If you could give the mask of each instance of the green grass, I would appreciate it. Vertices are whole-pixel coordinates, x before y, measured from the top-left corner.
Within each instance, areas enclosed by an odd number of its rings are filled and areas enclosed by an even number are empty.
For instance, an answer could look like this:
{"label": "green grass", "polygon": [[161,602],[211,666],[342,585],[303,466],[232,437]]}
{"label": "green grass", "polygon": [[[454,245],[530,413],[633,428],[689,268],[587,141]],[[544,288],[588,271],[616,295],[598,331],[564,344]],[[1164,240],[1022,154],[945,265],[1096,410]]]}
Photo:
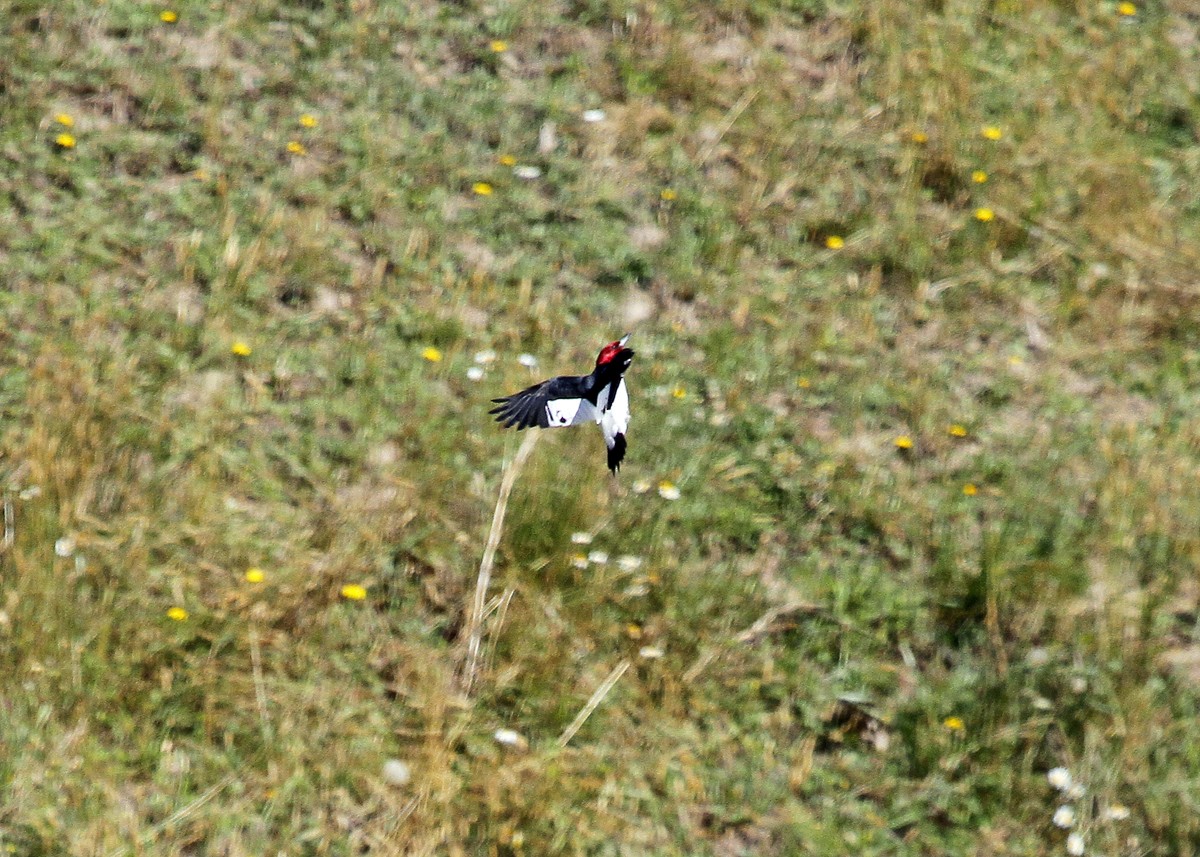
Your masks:
{"label": "green grass", "polygon": [[[1050,823],[1059,804],[1072,803],[1089,853],[1170,855],[1200,850],[1200,534],[1200,386],[1197,51],[1182,4],[1148,4],[1124,18],[1114,3],[614,2],[180,4],[175,23],[144,2],[16,2],[0,23],[0,264],[3,538],[0,557],[0,843],[12,854],[1063,854],[1067,834]],[[595,431],[547,433],[520,474],[506,513],[476,683],[461,684],[472,598],[502,473],[518,442],[489,421],[486,402],[546,374],[582,370],[601,344],[633,328],[631,451],[619,479],[609,478]],[[565,747],[559,737],[623,663],[629,664]],[[1051,767],[1067,766],[1088,792],[1068,799],[1046,783]],[[407,785],[384,780],[386,759],[410,765]],[[479,382],[465,373],[482,350],[497,353]],[[523,747],[498,744],[498,728],[517,730]],[[538,179],[518,179],[511,163],[539,167]],[[340,596],[347,583],[368,588],[362,602]],[[609,555],[579,569],[579,552]]]}

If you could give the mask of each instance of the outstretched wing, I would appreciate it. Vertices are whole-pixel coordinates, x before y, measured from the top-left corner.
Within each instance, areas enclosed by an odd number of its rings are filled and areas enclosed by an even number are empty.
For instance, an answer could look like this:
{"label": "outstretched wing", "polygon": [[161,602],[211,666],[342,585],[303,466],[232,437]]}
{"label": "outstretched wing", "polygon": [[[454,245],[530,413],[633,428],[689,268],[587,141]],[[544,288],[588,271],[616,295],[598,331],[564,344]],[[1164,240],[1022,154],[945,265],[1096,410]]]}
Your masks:
{"label": "outstretched wing", "polygon": [[549,417],[546,407],[549,400],[548,391],[551,381],[543,381],[509,396],[491,400],[497,405],[488,412],[495,415],[497,421],[503,424],[505,428],[515,427],[519,430],[531,427],[540,427],[544,428],[549,426]]}
{"label": "outstretched wing", "polygon": [[493,399],[497,406],[490,411],[506,428],[515,426],[519,430],[532,427],[546,428],[567,426],[598,421],[599,413],[595,406],[580,394],[576,378],[554,378],[531,386],[510,396]]}

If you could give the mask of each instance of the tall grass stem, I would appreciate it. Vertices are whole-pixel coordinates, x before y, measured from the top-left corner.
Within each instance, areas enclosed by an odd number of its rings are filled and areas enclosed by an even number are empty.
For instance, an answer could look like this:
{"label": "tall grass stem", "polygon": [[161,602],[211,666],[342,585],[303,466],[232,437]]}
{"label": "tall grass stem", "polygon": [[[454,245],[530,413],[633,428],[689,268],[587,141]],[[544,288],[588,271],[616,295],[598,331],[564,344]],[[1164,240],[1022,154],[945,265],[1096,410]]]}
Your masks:
{"label": "tall grass stem", "polygon": [[509,496],[522,469],[537,441],[537,432],[529,432],[526,436],[513,459],[507,466],[503,476],[491,526],[479,569],[468,629],[466,661],[461,675],[460,686],[465,693],[470,693],[476,677],[482,642],[486,598],[493,570],[495,557],[502,534]]}

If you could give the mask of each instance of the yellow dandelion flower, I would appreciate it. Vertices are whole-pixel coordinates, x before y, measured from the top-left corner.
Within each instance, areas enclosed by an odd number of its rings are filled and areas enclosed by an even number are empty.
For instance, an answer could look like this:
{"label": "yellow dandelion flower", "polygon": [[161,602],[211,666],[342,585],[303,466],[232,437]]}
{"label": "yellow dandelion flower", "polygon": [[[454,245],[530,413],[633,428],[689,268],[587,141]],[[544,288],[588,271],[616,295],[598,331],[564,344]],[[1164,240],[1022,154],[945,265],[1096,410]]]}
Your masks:
{"label": "yellow dandelion flower", "polygon": [[1012,355],[1008,357],[1008,364],[1012,367],[1016,368],[1020,367],[1024,365],[1024,361],[1022,357],[1018,355]]}
{"label": "yellow dandelion flower", "polygon": [[951,436],[961,438],[967,436],[968,432],[965,426],[961,424],[955,423],[950,425],[949,424],[947,431]]}
{"label": "yellow dandelion flower", "polygon": [[687,395],[687,390],[683,387],[679,386],[672,389],[672,396],[674,399],[681,400],[685,399]]}
{"label": "yellow dandelion flower", "polygon": [[636,623],[629,623],[626,627],[626,633],[629,638],[636,640],[640,639],[643,635],[643,630],[641,626]]}
{"label": "yellow dandelion flower", "polygon": [[677,192],[672,188],[667,187],[662,189],[660,192],[660,199],[667,202],[674,201],[677,197]]}
{"label": "yellow dandelion flower", "polygon": [[365,599],[367,595],[367,590],[364,586],[357,584],[347,584],[341,588],[341,594],[345,599],[358,601]]}
{"label": "yellow dandelion flower", "polygon": [[1003,130],[997,126],[984,126],[980,131],[981,135],[986,139],[992,141],[997,141],[1003,138]]}
{"label": "yellow dandelion flower", "polygon": [[188,619],[189,615],[188,611],[184,607],[175,606],[168,609],[166,613],[167,617],[173,621],[182,622]]}
{"label": "yellow dandelion flower", "polygon": [[946,717],[943,723],[944,727],[953,732],[960,732],[965,731],[965,724],[961,717],[955,716]]}
{"label": "yellow dandelion flower", "polygon": [[1117,13],[1122,16],[1127,17],[1131,17],[1136,15],[1138,11],[1136,4],[1129,2],[1120,2],[1117,6]]}
{"label": "yellow dandelion flower", "polygon": [[57,135],[54,142],[61,148],[66,149],[74,148],[76,144],[76,138],[71,134],[63,132]]}
{"label": "yellow dandelion flower", "polygon": [[974,216],[976,220],[986,223],[994,220],[995,214],[992,209],[985,207],[981,207],[976,209]]}
{"label": "yellow dandelion flower", "polygon": [[497,39],[491,41],[489,45],[490,50],[495,53],[502,53],[508,50],[509,47],[507,42],[503,40]]}
{"label": "yellow dandelion flower", "polygon": [[423,349],[421,353],[422,358],[429,362],[436,363],[442,361],[443,355],[441,351],[435,347],[430,346]]}
{"label": "yellow dandelion flower", "polygon": [[315,128],[318,124],[318,120],[314,115],[305,113],[298,118],[298,122],[301,127],[308,128]]}
{"label": "yellow dandelion flower", "polygon": [[911,437],[907,435],[901,435],[896,437],[893,441],[895,447],[900,450],[909,450],[913,448],[913,441]]}
{"label": "yellow dandelion flower", "polygon": [[977,495],[978,489],[976,485],[968,482],[962,487],[962,492],[965,496],[972,497]]}
{"label": "yellow dandelion flower", "polygon": [[971,173],[971,180],[977,184],[982,184],[987,182],[989,178],[988,173],[983,170],[976,170]]}
{"label": "yellow dandelion flower", "polygon": [[64,113],[59,113],[54,118],[59,125],[69,128],[74,126],[74,119],[70,114]]}
{"label": "yellow dandelion flower", "polygon": [[262,583],[265,578],[265,574],[262,569],[255,567],[251,567],[245,573],[245,580],[250,583]]}
{"label": "yellow dandelion flower", "polygon": [[302,155],[306,154],[306,148],[299,140],[290,140],[286,145],[286,150],[290,153],[296,155]]}
{"label": "yellow dandelion flower", "polygon": [[160,20],[165,23],[174,23],[178,20],[178,16],[176,12],[172,10],[163,10],[159,16]]}
{"label": "yellow dandelion flower", "polygon": [[203,182],[209,180],[209,175],[207,171],[202,168],[197,168],[193,173],[193,177],[197,180]]}
{"label": "yellow dandelion flower", "polygon": [[796,383],[798,388],[803,389],[809,389],[811,386],[811,379],[802,376],[797,379]]}
{"label": "yellow dandelion flower", "polygon": [[497,159],[498,163],[509,168],[517,164],[517,159],[512,154],[502,154]]}
{"label": "yellow dandelion flower", "polygon": [[919,145],[927,144],[928,140],[928,135],[923,131],[914,131],[910,137],[911,141]]}
{"label": "yellow dandelion flower", "polygon": [[494,190],[492,185],[486,182],[477,182],[472,185],[472,190],[476,195],[485,196],[491,196]]}
{"label": "yellow dandelion flower", "polygon": [[841,236],[835,235],[831,235],[825,239],[825,246],[831,250],[838,250],[843,248],[845,244],[844,240]]}
{"label": "yellow dandelion flower", "polygon": [[248,357],[252,353],[252,349],[246,342],[239,340],[233,343],[230,348],[231,353],[238,357]]}

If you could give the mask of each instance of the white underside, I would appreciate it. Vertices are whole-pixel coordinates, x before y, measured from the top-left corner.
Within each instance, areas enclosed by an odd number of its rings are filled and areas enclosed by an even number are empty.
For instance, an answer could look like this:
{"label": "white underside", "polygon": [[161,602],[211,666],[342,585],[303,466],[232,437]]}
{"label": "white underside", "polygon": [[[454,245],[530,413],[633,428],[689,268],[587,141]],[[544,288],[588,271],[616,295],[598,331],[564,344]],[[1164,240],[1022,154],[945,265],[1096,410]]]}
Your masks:
{"label": "white underside", "polygon": [[[628,391],[623,377],[619,382],[611,405],[608,410],[600,415],[599,422],[606,444],[610,449],[614,444],[617,434],[626,434],[630,417]],[[603,393],[599,401],[606,402],[606,397]]]}

